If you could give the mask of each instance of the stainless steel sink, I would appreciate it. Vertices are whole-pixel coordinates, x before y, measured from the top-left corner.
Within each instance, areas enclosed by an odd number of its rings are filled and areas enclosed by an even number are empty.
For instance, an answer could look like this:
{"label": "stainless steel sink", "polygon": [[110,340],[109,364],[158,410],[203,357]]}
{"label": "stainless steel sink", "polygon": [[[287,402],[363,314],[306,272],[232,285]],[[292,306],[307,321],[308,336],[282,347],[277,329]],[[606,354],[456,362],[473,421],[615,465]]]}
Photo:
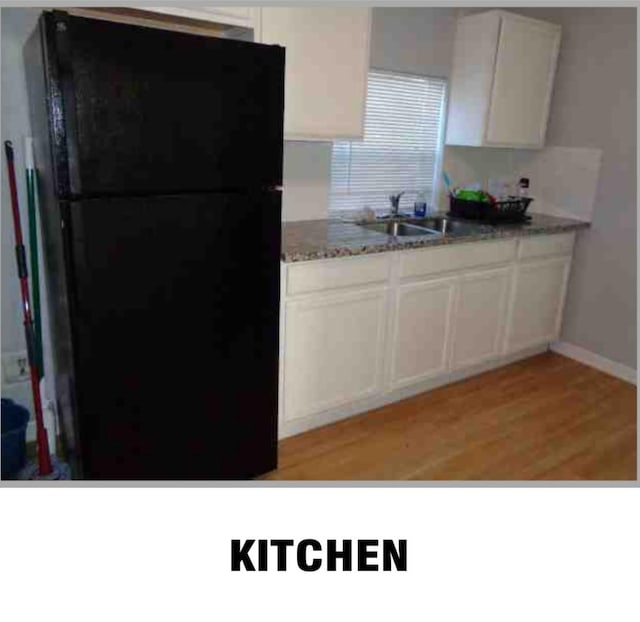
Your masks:
{"label": "stainless steel sink", "polygon": [[445,235],[448,234],[459,234],[461,235],[470,234],[478,231],[478,226],[472,225],[442,216],[430,217],[422,219],[417,219],[410,221],[416,225]]}
{"label": "stainless steel sink", "polygon": [[383,222],[360,224],[360,226],[366,229],[398,237],[417,236],[432,235],[436,235],[440,232],[425,227],[398,221],[387,221]]}

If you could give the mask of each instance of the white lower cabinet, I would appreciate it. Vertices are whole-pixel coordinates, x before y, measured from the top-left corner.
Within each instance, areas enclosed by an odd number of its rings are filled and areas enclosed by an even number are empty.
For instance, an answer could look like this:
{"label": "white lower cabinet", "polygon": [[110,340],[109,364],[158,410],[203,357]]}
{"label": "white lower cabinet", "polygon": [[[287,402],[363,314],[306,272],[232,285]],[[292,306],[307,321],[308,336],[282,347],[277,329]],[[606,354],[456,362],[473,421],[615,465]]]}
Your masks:
{"label": "white lower cabinet", "polygon": [[570,234],[525,237],[519,240],[490,241],[325,260],[283,264],[280,435],[287,436],[339,419],[531,354],[558,337],[563,309],[574,235]]}
{"label": "white lower cabinet", "polygon": [[431,281],[401,285],[397,290],[395,302],[394,327],[391,342],[391,387],[395,389],[444,373],[447,366],[447,348],[455,279],[447,278]]}
{"label": "white lower cabinet", "polygon": [[283,414],[285,421],[295,420],[343,404],[374,395],[382,391],[387,289],[376,289],[350,293],[332,294],[289,302],[285,306],[284,384]]}
{"label": "white lower cabinet", "polygon": [[506,352],[510,353],[531,346],[556,340],[560,329],[566,285],[570,266],[570,257],[554,257],[518,264],[515,269],[512,297],[507,328]]}
{"label": "white lower cabinet", "polygon": [[499,355],[501,351],[505,325],[507,306],[507,297],[512,269],[507,267],[486,271],[473,273],[460,277],[458,281],[453,323],[451,353],[451,368],[455,370],[483,362]]}

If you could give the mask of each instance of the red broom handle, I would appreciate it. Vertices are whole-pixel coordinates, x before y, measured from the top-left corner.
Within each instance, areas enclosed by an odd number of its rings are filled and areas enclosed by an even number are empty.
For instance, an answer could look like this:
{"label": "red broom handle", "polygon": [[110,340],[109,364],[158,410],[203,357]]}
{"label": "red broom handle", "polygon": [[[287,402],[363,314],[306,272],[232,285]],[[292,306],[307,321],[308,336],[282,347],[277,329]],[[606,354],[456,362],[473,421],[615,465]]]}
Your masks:
{"label": "red broom handle", "polygon": [[22,235],[15,172],[13,147],[11,141],[5,141],[5,148],[11,199],[16,247],[16,257],[21,290],[25,333],[36,423],[39,475],[48,475],[52,473],[52,467],[47,435],[44,424],[39,382],[39,376],[35,356],[35,335],[31,313],[26,256]]}

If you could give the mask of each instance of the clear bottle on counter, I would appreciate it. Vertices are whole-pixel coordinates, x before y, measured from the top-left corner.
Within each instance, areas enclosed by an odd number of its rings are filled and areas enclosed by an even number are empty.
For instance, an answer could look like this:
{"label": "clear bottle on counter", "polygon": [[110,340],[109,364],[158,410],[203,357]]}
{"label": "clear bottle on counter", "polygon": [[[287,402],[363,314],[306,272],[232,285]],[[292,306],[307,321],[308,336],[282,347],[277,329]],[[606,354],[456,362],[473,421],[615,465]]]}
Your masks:
{"label": "clear bottle on counter", "polygon": [[523,177],[518,180],[518,196],[521,198],[525,198],[529,196],[529,188],[530,182],[529,178]]}

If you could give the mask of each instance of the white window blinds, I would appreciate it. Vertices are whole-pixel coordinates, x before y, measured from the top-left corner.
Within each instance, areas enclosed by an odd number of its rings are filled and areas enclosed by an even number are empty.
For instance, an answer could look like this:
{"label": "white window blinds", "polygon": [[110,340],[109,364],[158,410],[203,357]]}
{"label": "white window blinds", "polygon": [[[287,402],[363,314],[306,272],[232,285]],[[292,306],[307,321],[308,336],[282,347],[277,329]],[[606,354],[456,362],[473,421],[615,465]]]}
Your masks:
{"label": "white window blinds", "polygon": [[417,194],[422,189],[431,205],[435,202],[436,179],[441,155],[446,81],[442,79],[376,71],[368,74],[368,84],[364,141],[360,142],[339,141],[333,143],[331,171],[330,210],[361,209],[366,205],[374,209],[385,209],[389,207],[388,195],[405,190],[400,209],[410,211]]}

